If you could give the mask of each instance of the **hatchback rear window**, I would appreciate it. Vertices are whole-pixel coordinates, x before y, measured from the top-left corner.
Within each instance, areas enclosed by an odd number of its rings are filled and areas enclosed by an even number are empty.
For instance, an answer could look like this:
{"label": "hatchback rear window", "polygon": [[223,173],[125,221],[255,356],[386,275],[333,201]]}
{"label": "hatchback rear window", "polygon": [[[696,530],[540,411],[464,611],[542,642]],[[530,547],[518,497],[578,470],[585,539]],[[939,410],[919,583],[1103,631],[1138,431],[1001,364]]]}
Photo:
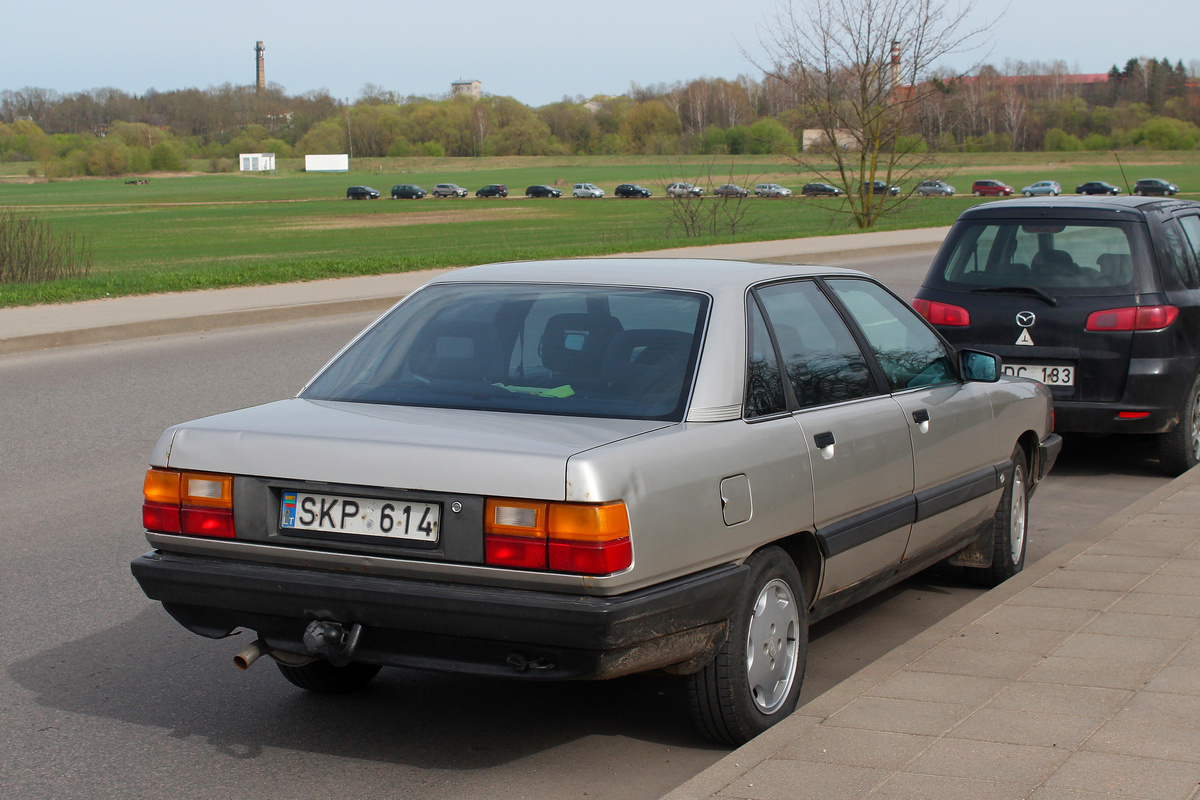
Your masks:
{"label": "hatchback rear window", "polygon": [[966,289],[986,287],[1031,286],[1055,295],[1098,296],[1127,294],[1147,290],[1150,257],[1144,225],[1137,223],[1072,220],[1066,223],[1049,220],[998,220],[964,224],[961,228],[940,275],[948,287]]}
{"label": "hatchback rear window", "polygon": [[690,390],[709,302],[707,295],[690,292],[622,287],[463,283],[430,286],[413,295],[349,346],[299,395],[306,399],[616,418],[682,420]]}

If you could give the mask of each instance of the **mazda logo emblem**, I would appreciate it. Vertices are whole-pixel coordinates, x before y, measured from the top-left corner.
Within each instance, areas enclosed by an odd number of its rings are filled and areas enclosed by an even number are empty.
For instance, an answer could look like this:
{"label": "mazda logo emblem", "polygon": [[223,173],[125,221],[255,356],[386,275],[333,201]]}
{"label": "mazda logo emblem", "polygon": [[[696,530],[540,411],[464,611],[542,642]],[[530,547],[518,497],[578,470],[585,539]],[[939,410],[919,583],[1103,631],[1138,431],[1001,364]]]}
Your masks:
{"label": "mazda logo emblem", "polygon": [[1023,311],[1016,315],[1016,323],[1023,328],[1028,328],[1034,325],[1036,318],[1034,312]]}

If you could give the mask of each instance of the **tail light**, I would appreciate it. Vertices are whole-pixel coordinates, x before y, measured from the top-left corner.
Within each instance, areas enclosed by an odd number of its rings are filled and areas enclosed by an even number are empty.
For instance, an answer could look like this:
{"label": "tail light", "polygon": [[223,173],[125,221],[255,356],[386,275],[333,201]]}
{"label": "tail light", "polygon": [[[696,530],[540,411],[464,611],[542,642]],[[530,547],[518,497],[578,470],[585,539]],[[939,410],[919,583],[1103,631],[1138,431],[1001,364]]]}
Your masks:
{"label": "tail light", "polygon": [[485,513],[485,562],[490,565],[579,574],[606,575],[628,568],[633,562],[627,509],[623,503],[594,504],[546,503],[492,498],[487,501]]}
{"label": "tail light", "polygon": [[1087,317],[1086,331],[1106,332],[1159,330],[1167,328],[1175,321],[1179,312],[1178,308],[1172,305],[1154,305],[1119,308],[1094,312]]}
{"label": "tail light", "polygon": [[920,298],[912,300],[912,306],[921,316],[934,325],[957,327],[965,327],[970,325],[970,315],[966,308]]}
{"label": "tail light", "polygon": [[235,538],[232,490],[233,480],[232,476],[151,468],[147,472],[144,483],[143,524],[148,531],[182,534],[215,538]]}

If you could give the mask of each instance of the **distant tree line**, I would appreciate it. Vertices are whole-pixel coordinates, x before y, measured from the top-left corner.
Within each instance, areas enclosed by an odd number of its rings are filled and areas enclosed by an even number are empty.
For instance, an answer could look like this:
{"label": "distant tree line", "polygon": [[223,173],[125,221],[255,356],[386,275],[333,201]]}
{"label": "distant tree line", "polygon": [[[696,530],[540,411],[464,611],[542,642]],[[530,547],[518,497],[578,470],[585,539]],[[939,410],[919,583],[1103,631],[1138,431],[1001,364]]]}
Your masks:
{"label": "distant tree line", "polygon": [[[765,74],[760,81],[743,75],[735,80],[701,78],[685,83],[632,86],[625,95],[567,99],[534,109],[508,96],[407,97],[368,83],[353,103],[337,100],[324,90],[291,96],[275,83],[260,94],[251,87],[229,85],[133,95],[111,88],[68,94],[37,88],[0,91],[0,161],[28,161],[48,177],[179,170],[199,158],[215,171],[233,169],[239,152],[274,152],[280,159],[312,153],[347,152],[353,157],[641,154],[654,155],[793,154],[804,142],[804,131],[818,127],[795,92],[796,82]],[[1182,63],[1143,57],[1112,68],[1104,81],[1082,84],[1071,78],[1063,62],[1007,62],[1000,68],[985,66],[972,76],[938,75],[911,117],[905,148],[914,151],[1103,150],[1115,148],[1194,149],[1200,141],[1200,86]]]}

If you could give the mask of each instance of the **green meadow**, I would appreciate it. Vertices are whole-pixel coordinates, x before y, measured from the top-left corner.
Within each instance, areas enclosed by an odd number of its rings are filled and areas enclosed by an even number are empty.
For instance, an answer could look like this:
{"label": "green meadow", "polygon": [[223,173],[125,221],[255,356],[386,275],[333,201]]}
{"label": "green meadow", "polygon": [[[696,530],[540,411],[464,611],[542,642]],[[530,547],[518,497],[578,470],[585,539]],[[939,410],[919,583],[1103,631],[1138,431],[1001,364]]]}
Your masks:
{"label": "green meadow", "polygon": [[[743,218],[735,236],[726,230],[686,239],[663,195],[666,183],[684,179],[711,188],[731,180],[748,188],[769,180],[796,190],[814,177],[789,160],[764,157],[686,158],[613,156],[470,159],[355,159],[350,173],[303,173],[301,159],[284,161],[275,174],[233,173],[141,176],[148,184],[126,184],[130,178],[42,181],[27,177],[28,164],[0,164],[0,209],[28,213],[89,241],[93,264],[90,277],[75,280],[0,286],[0,306],[69,301],[96,297],[307,280],[531,258],[553,258],[644,251],[681,246],[823,235],[856,231],[836,199],[749,199],[742,201]],[[876,226],[879,230],[949,225],[962,210],[982,200],[969,195],[972,180],[995,177],[1019,189],[1037,180],[1058,179],[1067,195],[1084,180],[1105,180],[1123,187],[1142,177],[1163,177],[1180,185],[1185,195],[1200,191],[1200,153],[1121,152],[1125,177],[1112,153],[960,154],[921,174],[948,179],[960,192],[955,198],[916,198]],[[443,181],[457,183],[470,191],[468,198],[390,200],[391,185],[414,182],[429,190]],[[637,182],[656,193],[649,200],[620,200],[611,196],[616,184]],[[609,195],[596,201],[570,198],[574,182],[595,182]],[[357,184],[371,185],[384,196],[374,201],[346,201],[345,188]],[[566,195],[559,199],[526,199],[526,185],[554,184]],[[509,199],[476,199],[473,191],[488,183],[506,183]],[[900,183],[906,191],[919,178]]]}

